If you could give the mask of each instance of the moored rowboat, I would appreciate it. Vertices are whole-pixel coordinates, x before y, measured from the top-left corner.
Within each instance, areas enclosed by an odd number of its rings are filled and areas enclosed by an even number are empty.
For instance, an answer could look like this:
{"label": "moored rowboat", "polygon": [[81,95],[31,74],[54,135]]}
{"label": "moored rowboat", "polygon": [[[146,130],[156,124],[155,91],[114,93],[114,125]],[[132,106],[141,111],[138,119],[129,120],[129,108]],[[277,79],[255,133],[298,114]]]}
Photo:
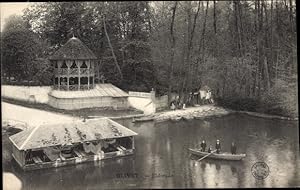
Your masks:
{"label": "moored rowboat", "polygon": [[141,118],[135,119],[134,117],[133,122],[141,122],[152,121],[155,119],[151,117],[152,118],[148,117],[150,118]]}
{"label": "moored rowboat", "polygon": [[199,156],[205,156],[209,154],[208,158],[219,159],[226,160],[237,161],[242,159],[246,157],[246,154],[234,154],[223,152],[225,153],[216,154],[218,153],[213,153],[203,152],[197,149],[188,148],[192,155],[193,154]]}

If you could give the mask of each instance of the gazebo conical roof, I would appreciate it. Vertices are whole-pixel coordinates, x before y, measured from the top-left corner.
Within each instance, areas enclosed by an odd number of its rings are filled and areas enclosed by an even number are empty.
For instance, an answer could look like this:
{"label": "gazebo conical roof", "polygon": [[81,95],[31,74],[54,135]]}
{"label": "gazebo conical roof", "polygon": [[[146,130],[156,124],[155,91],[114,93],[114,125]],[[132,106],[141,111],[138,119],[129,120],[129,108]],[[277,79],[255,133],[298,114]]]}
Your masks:
{"label": "gazebo conical roof", "polygon": [[51,60],[82,60],[97,59],[97,57],[95,55],[82,41],[75,37],[73,37],[69,39],[65,45],[64,45],[51,56],[48,58]]}

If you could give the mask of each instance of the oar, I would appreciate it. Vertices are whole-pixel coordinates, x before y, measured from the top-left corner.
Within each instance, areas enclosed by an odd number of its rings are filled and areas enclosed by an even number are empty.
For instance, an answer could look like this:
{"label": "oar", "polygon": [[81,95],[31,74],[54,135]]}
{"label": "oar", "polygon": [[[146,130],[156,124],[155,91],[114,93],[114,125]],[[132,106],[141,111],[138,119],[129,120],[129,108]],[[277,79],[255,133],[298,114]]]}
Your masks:
{"label": "oar", "polygon": [[200,161],[207,157],[213,153],[217,151],[218,150],[215,150],[213,151],[207,155],[197,160],[198,161]]}

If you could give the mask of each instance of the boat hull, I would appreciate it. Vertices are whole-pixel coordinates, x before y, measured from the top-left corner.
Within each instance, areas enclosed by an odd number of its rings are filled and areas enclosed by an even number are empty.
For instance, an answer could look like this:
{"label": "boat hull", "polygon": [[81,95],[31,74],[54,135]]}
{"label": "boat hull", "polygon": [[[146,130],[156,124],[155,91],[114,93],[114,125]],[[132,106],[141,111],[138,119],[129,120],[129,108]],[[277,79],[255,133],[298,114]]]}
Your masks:
{"label": "boat hull", "polygon": [[143,122],[154,121],[154,118],[142,118],[138,119],[134,119],[133,121],[134,123],[137,122]]}
{"label": "boat hull", "polygon": [[105,156],[100,158],[98,155],[88,155],[80,158],[78,157],[62,160],[53,161],[49,162],[37,163],[24,165],[22,166],[18,161],[12,153],[12,156],[14,159],[21,167],[24,171],[28,171],[33,170],[50,168],[54,168],[71,165],[76,165],[81,164],[86,162],[90,162],[94,161],[94,162],[108,159],[124,157],[125,156],[129,156],[134,154],[134,149],[128,149],[128,150],[113,152],[109,153],[105,153],[104,155]]}
{"label": "boat hull", "polygon": [[[238,161],[241,160],[246,157],[246,154],[238,154],[224,153],[216,154],[218,153],[213,153],[206,158],[208,158],[224,160]],[[205,156],[209,154],[208,152],[202,152],[197,149],[193,149],[189,148],[190,153],[198,156]]]}

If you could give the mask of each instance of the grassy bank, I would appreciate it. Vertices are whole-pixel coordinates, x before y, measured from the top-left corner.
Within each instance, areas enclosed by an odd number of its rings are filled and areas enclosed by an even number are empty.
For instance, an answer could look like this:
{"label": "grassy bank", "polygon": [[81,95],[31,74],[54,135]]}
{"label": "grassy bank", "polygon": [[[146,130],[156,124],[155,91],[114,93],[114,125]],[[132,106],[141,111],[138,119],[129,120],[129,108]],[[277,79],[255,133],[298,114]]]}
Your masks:
{"label": "grassy bank", "polygon": [[263,98],[262,100],[251,98],[224,98],[222,99],[217,99],[216,101],[218,106],[238,111],[249,112],[254,112],[264,114],[274,115],[276,116],[290,118],[297,118],[298,116],[298,109],[294,107],[298,106],[299,105],[294,105],[289,107],[281,105],[275,101],[265,101]]}
{"label": "grassy bank", "polygon": [[109,117],[115,117],[127,115],[134,115],[141,114],[144,112],[134,109],[135,108],[130,108],[126,110],[115,110],[112,108],[87,108],[76,110],[65,110],[54,108],[46,104],[36,103],[31,103],[23,101],[12,99],[6,98],[2,98],[2,101],[13,104],[22,106],[24,107],[38,109],[46,111],[60,113],[70,115],[76,117],[84,117],[93,116],[98,117],[96,116]]}

